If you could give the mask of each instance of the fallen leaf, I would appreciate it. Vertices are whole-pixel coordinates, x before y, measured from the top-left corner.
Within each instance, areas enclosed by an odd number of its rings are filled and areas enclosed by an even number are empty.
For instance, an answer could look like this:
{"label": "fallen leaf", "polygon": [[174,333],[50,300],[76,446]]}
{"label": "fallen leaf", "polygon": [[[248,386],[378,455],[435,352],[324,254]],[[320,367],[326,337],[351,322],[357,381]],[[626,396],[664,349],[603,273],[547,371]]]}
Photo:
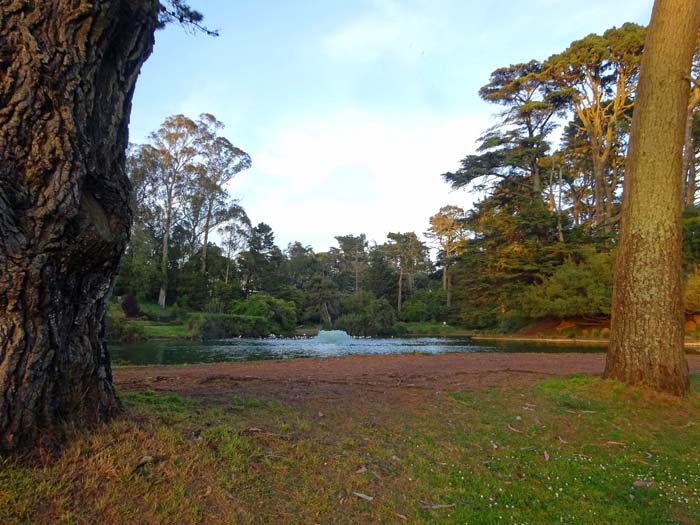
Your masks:
{"label": "fallen leaf", "polygon": [[490,441],[492,442],[490,442],[493,449],[498,449],[499,447],[497,443],[492,440]]}
{"label": "fallen leaf", "polygon": [[374,497],[361,493],[357,492],[353,492],[353,495],[357,496],[357,497],[365,500],[370,502],[373,501]]}
{"label": "fallen leaf", "polygon": [[653,486],[654,482],[638,479],[633,482],[633,486],[636,487],[649,487]]}
{"label": "fallen leaf", "polygon": [[394,514],[400,519],[404,521],[407,521],[408,517],[402,514],[396,513]]}
{"label": "fallen leaf", "polygon": [[356,469],[355,473],[359,474],[366,473],[368,470],[366,466],[365,465],[361,465]]}
{"label": "fallen leaf", "polygon": [[550,459],[550,456],[547,450],[545,450],[544,453],[544,458],[547,463]]}

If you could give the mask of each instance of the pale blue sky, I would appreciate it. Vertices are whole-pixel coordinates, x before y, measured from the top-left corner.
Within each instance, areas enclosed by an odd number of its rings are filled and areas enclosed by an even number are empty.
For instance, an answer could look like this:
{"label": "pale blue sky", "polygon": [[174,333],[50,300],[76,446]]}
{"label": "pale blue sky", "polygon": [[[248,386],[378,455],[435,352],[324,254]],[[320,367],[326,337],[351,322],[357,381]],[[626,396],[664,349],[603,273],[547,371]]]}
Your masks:
{"label": "pale blue sky", "polygon": [[209,111],[227,125],[223,134],[252,155],[253,168],[241,174],[231,187],[254,222],[270,223],[280,247],[296,239],[321,251],[334,244],[333,236],[364,233],[381,244],[389,231],[426,231],[429,217],[445,204],[468,206],[473,197],[464,192],[451,192],[438,175],[456,168],[460,159],[474,150],[474,139],[491,124],[498,108],[482,102],[476,94],[494,68],[545,57],[565,49],[571,41],[625,22],[648,23],[653,0],[589,0],[580,3],[550,0],[326,0],[191,0],[191,5],[204,13],[207,25],[220,31],[221,37],[190,36],[174,25],[157,33],[155,52],[144,67],[135,94],[130,127],[132,142],[142,142],[170,114],[183,113],[192,117]]}

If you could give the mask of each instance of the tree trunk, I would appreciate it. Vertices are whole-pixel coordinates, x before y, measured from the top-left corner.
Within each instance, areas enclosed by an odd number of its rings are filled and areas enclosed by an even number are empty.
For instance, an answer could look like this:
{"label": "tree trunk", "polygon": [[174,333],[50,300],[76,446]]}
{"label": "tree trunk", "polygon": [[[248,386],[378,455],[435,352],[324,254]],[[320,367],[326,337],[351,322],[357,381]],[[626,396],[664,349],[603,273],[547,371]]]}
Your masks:
{"label": "tree trunk", "polygon": [[682,169],[684,177],[683,203],[684,207],[689,207],[694,205],[695,187],[695,177],[694,154],[694,150],[692,132],[694,116],[695,100],[690,105],[687,113],[685,131],[685,137],[683,157],[683,165]]}
{"label": "tree trunk", "polygon": [[172,225],[172,196],[170,191],[169,191],[166,204],[166,217],[163,232],[162,246],[161,265],[161,285],[158,302],[161,308],[164,309],[166,305],[168,277],[168,257],[170,232]]}
{"label": "tree trunk", "polygon": [[129,205],[130,184],[125,172],[125,150],[128,143],[128,118],[134,86],[141,66],[151,51],[159,4],[154,0],[56,0],[50,1],[0,0],[0,451],[35,445],[36,440],[53,437],[60,423],[79,420],[82,425],[104,420],[120,408],[112,384],[110,361],[103,339],[106,304],[117,268],[128,239],[132,217]]}
{"label": "tree trunk", "polygon": [[203,242],[201,258],[202,262],[202,273],[205,274],[207,267],[207,258],[208,236],[210,228],[212,213],[213,203],[210,201],[208,204],[207,212],[203,234]]}
{"label": "tree trunk", "polygon": [[593,224],[597,226],[605,223],[604,190],[605,170],[606,166],[598,155],[597,153],[593,153],[593,166],[594,188],[593,199],[594,197],[595,215]]}
{"label": "tree trunk", "polygon": [[689,389],[688,368],[684,352],[683,315],[681,281],[681,223],[682,157],[689,88],[688,79],[692,55],[700,23],[700,4],[695,0],[656,0],[645,44],[635,105],[623,195],[622,218],[613,297],[611,337],[604,376],[635,384],[639,384],[677,395],[686,395]]}
{"label": "tree trunk", "polygon": [[398,289],[397,312],[400,316],[402,308],[403,283],[403,268],[400,268],[399,274]]}
{"label": "tree trunk", "polygon": [[447,275],[447,293],[446,304],[448,308],[450,308],[452,304],[452,275],[451,273]]}

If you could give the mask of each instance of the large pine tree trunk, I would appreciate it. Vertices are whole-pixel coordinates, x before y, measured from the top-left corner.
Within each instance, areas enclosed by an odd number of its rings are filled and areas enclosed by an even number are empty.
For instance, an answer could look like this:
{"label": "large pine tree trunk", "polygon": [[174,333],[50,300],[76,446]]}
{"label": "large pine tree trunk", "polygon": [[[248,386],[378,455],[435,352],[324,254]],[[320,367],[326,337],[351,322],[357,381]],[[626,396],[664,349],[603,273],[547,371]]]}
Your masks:
{"label": "large pine tree trunk", "polygon": [[700,25],[700,3],[695,0],[656,0],[647,35],[636,99],[624,187],[620,241],[617,256],[612,315],[612,329],[605,376],[679,395],[688,394],[688,368],[683,347],[683,314],[681,284],[681,225],[682,157],[689,88],[688,78],[694,46]]}
{"label": "large pine tree trunk", "polygon": [[110,363],[103,339],[106,302],[130,230],[129,183],[124,170],[131,98],[140,67],[152,49],[158,6],[156,0],[0,0],[0,451],[28,446],[63,422],[77,419],[84,425],[108,418],[119,406],[112,386]]}

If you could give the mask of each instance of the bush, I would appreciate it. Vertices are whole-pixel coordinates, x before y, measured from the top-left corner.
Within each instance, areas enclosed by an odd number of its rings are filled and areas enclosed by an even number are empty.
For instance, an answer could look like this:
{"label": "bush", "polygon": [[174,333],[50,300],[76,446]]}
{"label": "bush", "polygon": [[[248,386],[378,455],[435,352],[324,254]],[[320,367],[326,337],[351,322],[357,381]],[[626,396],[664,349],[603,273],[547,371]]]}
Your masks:
{"label": "bush", "polygon": [[401,317],[401,321],[414,323],[425,322],[429,320],[428,306],[424,303],[416,299],[408,299],[402,306]]}
{"label": "bush", "polygon": [[231,313],[237,315],[259,317],[265,319],[268,325],[268,331],[273,333],[289,335],[293,333],[296,327],[297,313],[296,307],[294,302],[284,300],[273,297],[268,294],[259,292],[254,294],[246,301],[242,301],[234,303]]}
{"label": "bush", "polygon": [[526,316],[532,318],[552,317],[567,318],[585,316],[606,316],[610,314],[613,276],[612,272],[613,258],[609,253],[593,253],[587,255],[582,262],[567,261],[556,269],[552,275],[544,279],[542,284],[529,287],[522,297],[522,313]]}
{"label": "bush", "polygon": [[700,312],[700,272],[697,267],[693,267],[693,269],[688,276],[685,284],[684,293],[684,306],[686,314],[692,314]]}
{"label": "bush", "polygon": [[268,321],[264,317],[240,315],[195,313],[188,316],[188,327],[190,331],[190,336],[194,338],[209,339],[219,339],[237,337],[264,337],[270,334],[269,325]]}
{"label": "bush", "polygon": [[147,340],[147,337],[142,326],[113,316],[108,314],[105,318],[106,330],[106,339],[111,342],[128,343],[132,343]]}
{"label": "bush", "polygon": [[500,328],[503,333],[513,333],[523,328],[527,325],[527,320],[521,316],[516,314],[506,314],[501,321],[501,325]]}
{"label": "bush", "polygon": [[138,303],[136,297],[133,293],[129,293],[123,297],[120,303],[122,309],[124,313],[127,318],[134,318],[140,316],[140,311]]}
{"label": "bush", "polygon": [[382,336],[395,335],[398,331],[394,309],[385,298],[377,299],[371,292],[360,291],[344,299],[341,303],[341,314],[334,324],[335,329],[343,330],[354,336]]}

